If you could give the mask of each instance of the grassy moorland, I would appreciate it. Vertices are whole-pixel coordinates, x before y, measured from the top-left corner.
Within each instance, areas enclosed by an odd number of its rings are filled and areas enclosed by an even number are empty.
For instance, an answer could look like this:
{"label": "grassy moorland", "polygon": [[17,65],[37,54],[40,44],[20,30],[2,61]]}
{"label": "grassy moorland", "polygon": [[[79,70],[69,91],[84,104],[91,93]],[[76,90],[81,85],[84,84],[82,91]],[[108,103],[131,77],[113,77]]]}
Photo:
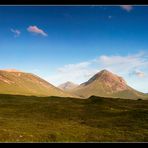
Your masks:
{"label": "grassy moorland", "polygon": [[148,141],[148,100],[131,100],[91,97],[88,99],[83,100],[83,99],[66,98],[54,97],[44,97],[5,95],[0,95],[0,142],[113,142],[125,142],[134,141],[139,142],[144,141]]}

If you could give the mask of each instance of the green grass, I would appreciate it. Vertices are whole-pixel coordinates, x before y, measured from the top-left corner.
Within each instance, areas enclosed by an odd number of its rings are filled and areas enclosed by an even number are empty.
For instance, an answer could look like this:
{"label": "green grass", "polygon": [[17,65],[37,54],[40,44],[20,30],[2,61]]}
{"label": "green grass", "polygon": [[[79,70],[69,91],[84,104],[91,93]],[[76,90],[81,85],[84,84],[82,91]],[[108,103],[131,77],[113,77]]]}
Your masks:
{"label": "green grass", "polygon": [[148,100],[131,100],[117,99],[93,97],[84,100],[82,99],[67,98],[53,97],[44,97],[5,95],[0,95],[0,142],[113,142],[128,142],[132,141],[141,142],[148,142]]}

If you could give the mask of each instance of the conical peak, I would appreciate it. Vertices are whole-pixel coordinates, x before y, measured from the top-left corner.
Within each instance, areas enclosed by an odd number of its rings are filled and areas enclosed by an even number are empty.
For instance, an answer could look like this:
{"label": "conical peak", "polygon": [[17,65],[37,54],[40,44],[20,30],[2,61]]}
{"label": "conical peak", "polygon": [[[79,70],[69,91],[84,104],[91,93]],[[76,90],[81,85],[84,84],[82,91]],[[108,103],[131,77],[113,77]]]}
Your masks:
{"label": "conical peak", "polygon": [[101,71],[99,72],[101,73],[111,73],[107,70],[105,69]]}
{"label": "conical peak", "polygon": [[99,77],[99,79],[105,77],[116,77],[118,76],[109,71],[105,69],[95,74],[92,78],[94,79],[98,79]]}
{"label": "conical peak", "polygon": [[101,70],[101,71],[97,73],[97,75],[108,74],[114,74],[109,71],[105,69],[103,70]]}
{"label": "conical peak", "polygon": [[124,86],[126,83],[123,78],[115,74],[114,74],[111,72],[107,70],[103,70],[101,71],[96,74],[86,82],[81,85],[87,85],[95,81],[100,81],[98,82],[109,84],[118,83],[122,83]]}
{"label": "conical peak", "polygon": [[68,81],[58,86],[60,89],[65,90],[69,90],[74,88],[78,86],[78,84],[76,84],[70,81]]}
{"label": "conical peak", "polygon": [[73,82],[69,81],[68,81],[64,84],[73,84]]}
{"label": "conical peak", "polygon": [[68,81],[64,83],[59,85],[60,86],[64,86],[65,87],[75,85],[77,84],[72,83],[74,82]]}

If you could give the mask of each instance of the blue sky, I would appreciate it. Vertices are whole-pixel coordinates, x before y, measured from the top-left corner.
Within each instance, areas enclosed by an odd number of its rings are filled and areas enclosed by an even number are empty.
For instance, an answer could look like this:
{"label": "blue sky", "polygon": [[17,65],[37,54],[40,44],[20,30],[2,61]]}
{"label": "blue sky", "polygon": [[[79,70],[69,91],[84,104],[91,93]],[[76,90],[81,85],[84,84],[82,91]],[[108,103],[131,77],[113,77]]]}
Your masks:
{"label": "blue sky", "polygon": [[148,22],[148,6],[0,6],[0,69],[16,69],[36,74],[47,80],[52,84],[57,85],[66,81],[72,81],[76,83],[81,83],[87,80],[97,72],[103,69],[107,69],[123,77],[129,85],[143,92],[148,92],[148,68],[148,28],[147,30]]}

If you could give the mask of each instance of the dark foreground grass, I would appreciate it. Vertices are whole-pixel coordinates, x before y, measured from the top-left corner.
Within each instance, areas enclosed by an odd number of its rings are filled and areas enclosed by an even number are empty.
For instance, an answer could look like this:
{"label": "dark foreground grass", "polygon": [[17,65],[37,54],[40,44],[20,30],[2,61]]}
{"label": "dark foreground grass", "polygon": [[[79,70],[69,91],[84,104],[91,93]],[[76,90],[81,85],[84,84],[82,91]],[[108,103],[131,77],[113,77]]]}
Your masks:
{"label": "dark foreground grass", "polygon": [[70,98],[50,97],[33,97],[22,96],[0,95],[0,142],[113,142],[128,142],[132,141],[137,142],[148,142],[148,101],[144,100],[135,100],[137,101],[129,100],[117,99],[93,97],[85,100],[79,99]]}

